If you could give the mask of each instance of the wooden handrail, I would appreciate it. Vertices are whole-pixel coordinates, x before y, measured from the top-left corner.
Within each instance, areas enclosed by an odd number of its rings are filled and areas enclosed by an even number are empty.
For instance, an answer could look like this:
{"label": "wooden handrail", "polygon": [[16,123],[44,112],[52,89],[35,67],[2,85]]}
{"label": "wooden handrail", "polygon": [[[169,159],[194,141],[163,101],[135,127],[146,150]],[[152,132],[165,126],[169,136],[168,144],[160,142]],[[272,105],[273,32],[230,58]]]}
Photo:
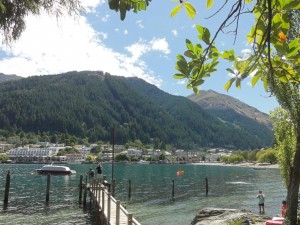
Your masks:
{"label": "wooden handrail", "polygon": [[[115,199],[108,190],[104,186],[100,184],[99,186],[94,184],[92,184],[91,187],[90,187],[93,192],[95,192],[95,197],[98,196],[97,192],[98,190],[99,192],[99,205],[101,205],[103,216],[105,211],[106,210],[107,214],[107,218],[108,224],[110,224],[111,216],[111,211],[110,213],[111,208],[111,204],[112,202],[116,204],[116,225],[119,225],[120,221],[120,212],[122,211],[127,217],[127,225],[141,225],[133,216],[133,214],[128,212],[121,204],[120,201]],[[108,200],[107,205],[107,209],[106,209],[105,210],[104,199],[107,197]],[[97,203],[98,201],[98,197],[96,199]],[[102,192],[102,197],[101,195]]]}

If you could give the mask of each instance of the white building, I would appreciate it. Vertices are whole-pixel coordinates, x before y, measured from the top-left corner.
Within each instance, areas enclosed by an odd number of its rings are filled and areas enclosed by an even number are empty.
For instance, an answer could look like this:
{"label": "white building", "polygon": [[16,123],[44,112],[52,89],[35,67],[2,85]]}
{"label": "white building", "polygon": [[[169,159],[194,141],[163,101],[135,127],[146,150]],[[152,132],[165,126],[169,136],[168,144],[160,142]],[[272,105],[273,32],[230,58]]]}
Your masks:
{"label": "white building", "polygon": [[46,161],[50,158],[55,154],[57,154],[60,148],[60,147],[37,148],[21,147],[20,147],[18,148],[12,149],[7,152],[9,159],[17,161]]}
{"label": "white building", "polygon": [[140,158],[142,155],[142,151],[141,150],[133,149],[128,149],[127,152],[127,156],[131,157],[129,158],[135,158],[133,157],[137,158]]}

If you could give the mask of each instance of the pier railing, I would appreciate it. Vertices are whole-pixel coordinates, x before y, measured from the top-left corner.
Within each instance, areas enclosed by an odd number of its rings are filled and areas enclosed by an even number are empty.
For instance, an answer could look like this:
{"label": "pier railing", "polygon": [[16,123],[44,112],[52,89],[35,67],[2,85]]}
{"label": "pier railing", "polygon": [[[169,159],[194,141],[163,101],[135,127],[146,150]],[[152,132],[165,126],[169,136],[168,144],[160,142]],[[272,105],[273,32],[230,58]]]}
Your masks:
{"label": "pier railing", "polygon": [[122,206],[120,201],[114,198],[110,192],[111,186],[109,183],[104,180],[100,179],[100,181],[93,180],[89,181],[92,183],[86,185],[85,189],[89,191],[91,197],[94,201],[96,206],[96,210],[97,224],[106,225],[141,225],[133,216],[133,214],[128,212],[126,208]]}

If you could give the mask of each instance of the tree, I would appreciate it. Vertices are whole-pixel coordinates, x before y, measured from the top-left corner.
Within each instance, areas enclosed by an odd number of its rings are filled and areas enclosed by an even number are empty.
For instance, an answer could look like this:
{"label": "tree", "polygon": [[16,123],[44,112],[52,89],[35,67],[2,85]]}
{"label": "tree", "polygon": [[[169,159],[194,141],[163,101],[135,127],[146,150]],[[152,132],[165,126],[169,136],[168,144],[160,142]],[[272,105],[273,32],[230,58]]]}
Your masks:
{"label": "tree", "polygon": [[125,154],[119,153],[121,154],[117,154],[115,158],[115,159],[117,162],[120,161],[129,161],[130,160],[128,156]]}
{"label": "tree", "polygon": [[92,154],[88,154],[86,157],[86,160],[89,161],[94,161],[95,159],[95,158]]}
{"label": "tree", "polygon": [[101,146],[96,146],[91,149],[91,153],[97,154],[101,152],[102,150],[101,151]]}
{"label": "tree", "polygon": [[266,162],[272,164],[276,162],[277,160],[276,155],[276,151],[272,149],[269,149],[262,151],[262,154],[260,154],[257,160],[257,161],[262,163]]}
{"label": "tree", "polygon": [[165,153],[161,153],[159,156],[159,160],[166,160],[166,156]]}
{"label": "tree", "polygon": [[275,143],[274,147],[277,152],[277,160],[280,166],[280,173],[284,180],[286,187],[288,187],[290,175],[290,169],[293,165],[293,161],[296,145],[296,139],[295,134],[294,127],[290,118],[288,112],[281,108],[277,108],[272,112],[270,116],[273,121],[273,127],[275,139]]}
{"label": "tree", "polygon": [[8,155],[5,153],[1,153],[0,156],[0,162],[3,161],[5,161],[9,159]]}
{"label": "tree", "polygon": [[29,14],[37,15],[44,11],[51,15],[55,15],[57,17],[61,16],[64,12],[64,11],[71,15],[78,14],[83,10],[80,5],[80,0],[61,0],[57,1],[49,0],[40,0],[42,1],[34,0],[26,0],[28,1],[20,0],[16,0],[12,1],[8,0],[0,0],[0,30],[2,30],[4,35],[4,42],[9,43],[16,40],[20,37],[26,26],[25,21],[25,17]]}

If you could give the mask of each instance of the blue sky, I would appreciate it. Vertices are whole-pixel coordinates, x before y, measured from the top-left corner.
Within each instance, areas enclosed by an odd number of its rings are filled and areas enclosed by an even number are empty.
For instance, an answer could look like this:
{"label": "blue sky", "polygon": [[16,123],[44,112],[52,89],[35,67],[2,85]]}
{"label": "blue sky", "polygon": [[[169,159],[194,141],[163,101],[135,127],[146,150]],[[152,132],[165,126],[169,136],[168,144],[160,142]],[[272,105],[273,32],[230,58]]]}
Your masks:
{"label": "blue sky", "polygon": [[[37,17],[27,16],[27,28],[19,40],[10,46],[6,46],[0,43],[0,73],[13,74],[25,77],[35,75],[45,75],[62,73],[67,71],[98,70],[121,76],[137,76],[155,85],[164,91],[174,95],[186,96],[192,94],[192,90],[186,90],[186,80],[175,80],[172,75],[177,72],[174,68],[176,61],[176,54],[185,52],[185,39],[187,38],[194,42],[197,42],[197,32],[194,24],[201,24],[214,31],[226,16],[226,8],[217,15],[210,19],[205,19],[217,10],[217,5],[209,10],[204,9],[206,1],[192,1],[198,12],[194,20],[190,19],[182,9],[176,17],[170,17],[170,12],[178,3],[170,0],[152,1],[146,11],[137,13],[128,12],[125,21],[121,21],[119,13],[109,10],[107,1],[91,0],[86,0],[82,2],[86,9],[86,13],[75,18],[66,15],[57,20],[44,13]],[[223,86],[230,77],[225,69],[232,66],[222,62],[215,73],[205,83],[199,90],[207,90],[211,89],[223,94],[227,94],[238,99],[263,112],[268,113],[278,105],[275,99],[270,97],[263,89],[261,83],[251,88],[249,79],[242,82],[242,89],[231,88],[228,92],[224,91]],[[235,45],[233,45],[233,34],[221,34],[216,41],[219,50],[234,49],[237,55],[241,55],[249,50],[245,37],[252,25],[252,17],[245,16],[240,19],[239,32]]]}

